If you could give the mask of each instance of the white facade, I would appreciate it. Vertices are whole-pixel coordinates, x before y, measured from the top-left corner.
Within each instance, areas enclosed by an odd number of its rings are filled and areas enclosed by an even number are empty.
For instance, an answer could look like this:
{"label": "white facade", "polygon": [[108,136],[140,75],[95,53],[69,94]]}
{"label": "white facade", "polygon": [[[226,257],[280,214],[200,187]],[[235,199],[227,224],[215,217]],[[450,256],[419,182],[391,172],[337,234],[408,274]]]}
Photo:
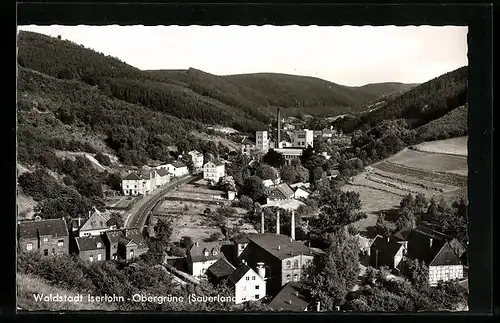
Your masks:
{"label": "white facade", "polygon": [[220,178],[224,177],[225,175],[225,164],[218,161],[211,161],[206,163],[203,167],[203,178],[206,180],[211,181],[216,183],[219,182]]}
{"label": "white facade", "polygon": [[215,263],[218,259],[212,259],[214,260],[210,260],[199,262],[193,262],[192,264],[192,268],[191,275],[198,279],[202,279],[201,278],[206,272],[209,267]]}
{"label": "white facade", "polygon": [[139,183],[143,181],[139,179],[137,180],[128,180],[124,179],[123,181],[122,179],[122,187],[124,194],[124,195],[129,196],[129,195],[134,196],[136,196],[140,194],[144,195],[144,189],[143,189],[141,184]]}
{"label": "white facade", "polygon": [[190,155],[193,163],[193,168],[194,166],[195,170],[201,170],[203,166],[204,161],[204,157],[203,154],[197,151],[190,151],[188,154]]}
{"label": "white facade", "polygon": [[314,137],[314,133],[313,130],[303,129],[304,130],[299,130],[293,131],[292,141],[293,147],[306,148],[309,146],[313,146]]}
{"label": "white facade", "polygon": [[436,285],[440,281],[446,281],[456,279],[462,279],[464,276],[463,265],[451,265],[449,266],[429,266],[429,281],[430,285]]}
{"label": "white facade", "polygon": [[250,268],[235,284],[235,292],[236,304],[240,304],[249,301],[253,301],[263,299],[266,295],[266,283],[264,279],[258,274]]}
{"label": "white facade", "polygon": [[310,193],[307,191],[299,187],[295,190],[294,197],[296,199],[302,198],[307,199],[309,197]]}
{"label": "white facade", "polygon": [[269,149],[269,141],[268,132],[266,131],[259,131],[257,132],[256,133],[256,149],[259,150],[267,152]]}
{"label": "white facade", "polygon": [[189,171],[186,165],[182,165],[170,164],[171,163],[168,164],[157,166],[157,169],[163,168],[161,169],[166,169],[169,174],[173,177],[180,177],[188,174],[190,172]]}
{"label": "white facade", "polygon": [[286,161],[287,164],[290,164],[292,160],[296,158],[300,158],[302,155],[303,150],[301,149],[284,148],[280,148],[278,149],[273,149],[277,152],[281,153],[284,157]]}

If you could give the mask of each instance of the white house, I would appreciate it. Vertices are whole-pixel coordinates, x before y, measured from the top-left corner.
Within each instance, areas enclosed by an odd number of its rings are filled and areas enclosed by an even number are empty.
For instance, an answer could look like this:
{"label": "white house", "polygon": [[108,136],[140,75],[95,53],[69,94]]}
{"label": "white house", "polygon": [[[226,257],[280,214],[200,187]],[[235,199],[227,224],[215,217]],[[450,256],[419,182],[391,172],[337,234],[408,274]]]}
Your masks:
{"label": "white house", "polygon": [[262,299],[266,296],[266,292],[265,269],[258,269],[261,275],[258,274],[245,263],[239,265],[229,277],[229,280],[234,287],[236,301],[234,303],[239,304],[249,301],[253,301]]}
{"label": "white house", "polygon": [[205,164],[203,167],[203,178],[208,181],[215,183],[219,182],[219,179],[225,176],[225,164],[220,161],[217,159],[213,159]]}
{"label": "white house", "polygon": [[310,193],[310,192],[307,188],[303,187],[299,187],[295,189],[294,196],[295,199],[299,199],[302,198],[306,199],[309,197]]}
{"label": "white house", "polygon": [[79,237],[100,236],[100,234],[106,231],[110,230],[115,229],[115,226],[107,226],[107,222],[110,218],[108,214],[99,212],[98,210],[94,208],[94,212],[89,212],[89,216],[80,226],[79,224],[78,235]]}
{"label": "white house", "polygon": [[169,163],[158,166],[157,165],[157,169],[166,169],[169,174],[173,177],[180,177],[189,174],[189,170],[185,164],[179,161],[177,162]]}
{"label": "white house", "polygon": [[296,158],[300,158],[301,155],[302,157],[303,149],[295,148],[279,148],[277,149],[273,149],[277,152],[283,155],[287,164],[290,164],[292,160]]}
{"label": "white house", "polygon": [[219,242],[211,242],[197,241],[192,245],[187,254],[188,273],[197,279],[201,279],[205,274],[208,268],[216,262],[222,256]]}
{"label": "white house", "polygon": [[191,156],[191,157],[193,164],[193,166],[196,171],[200,171],[202,169],[204,162],[204,158],[203,153],[202,153],[195,150],[187,153]]}
{"label": "white house", "polygon": [[122,181],[122,188],[125,195],[130,195],[134,196],[139,195],[146,195],[150,192],[157,187],[156,178],[157,180],[157,174],[155,169],[142,169],[142,170],[128,174]]}
{"label": "white house", "polygon": [[160,187],[170,182],[170,175],[166,169],[159,169],[157,170],[156,171],[157,176],[156,181],[156,187]]}
{"label": "white house", "polygon": [[256,134],[256,149],[262,151],[267,152],[269,149],[269,141],[268,132],[266,131],[257,131]]}
{"label": "white house", "polygon": [[293,131],[292,141],[293,147],[302,148],[306,148],[309,146],[313,146],[314,137],[314,133],[313,130],[304,129],[302,130],[297,130]]}

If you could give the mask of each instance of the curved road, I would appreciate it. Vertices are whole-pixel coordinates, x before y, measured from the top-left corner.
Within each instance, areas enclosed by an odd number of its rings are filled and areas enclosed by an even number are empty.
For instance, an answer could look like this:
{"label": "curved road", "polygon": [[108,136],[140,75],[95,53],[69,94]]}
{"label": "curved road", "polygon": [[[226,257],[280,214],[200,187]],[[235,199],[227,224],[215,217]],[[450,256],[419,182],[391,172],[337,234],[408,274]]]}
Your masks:
{"label": "curved road", "polygon": [[192,180],[198,177],[189,175],[182,178],[175,179],[177,178],[172,179],[170,183],[166,187],[150,196],[148,200],[142,205],[141,205],[137,211],[129,215],[124,226],[125,228],[134,227],[138,227],[142,231],[149,213],[160,199],[180,186],[187,183]]}

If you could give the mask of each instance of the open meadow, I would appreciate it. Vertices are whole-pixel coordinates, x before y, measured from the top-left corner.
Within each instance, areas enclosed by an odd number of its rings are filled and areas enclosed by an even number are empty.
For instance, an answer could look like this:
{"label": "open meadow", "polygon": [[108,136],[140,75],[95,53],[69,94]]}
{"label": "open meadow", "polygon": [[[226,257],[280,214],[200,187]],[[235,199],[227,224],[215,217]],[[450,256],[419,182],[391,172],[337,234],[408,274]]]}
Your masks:
{"label": "open meadow", "polygon": [[446,154],[462,156],[468,156],[468,151],[467,146],[468,136],[449,139],[425,142],[414,146],[413,149],[426,152]]}
{"label": "open meadow", "polygon": [[[450,139],[449,143],[445,141],[433,142],[427,146],[423,143],[421,147],[431,147],[428,151],[421,151],[410,149],[405,149],[387,159],[366,167],[364,171],[356,176],[341,189],[358,192],[362,203],[362,211],[367,214],[367,218],[356,222],[355,226],[362,232],[366,234],[372,232],[377,220],[377,216],[381,213],[386,214],[386,219],[390,222],[395,222],[394,212],[402,198],[409,193],[415,195],[420,193],[429,198],[433,197],[437,199],[443,197],[450,199],[457,197],[467,197],[467,178],[468,170],[466,153],[461,155],[454,155],[450,153],[452,147],[459,153],[467,150],[467,141],[462,138]],[[438,151],[438,147],[447,153],[428,152],[431,150]]]}

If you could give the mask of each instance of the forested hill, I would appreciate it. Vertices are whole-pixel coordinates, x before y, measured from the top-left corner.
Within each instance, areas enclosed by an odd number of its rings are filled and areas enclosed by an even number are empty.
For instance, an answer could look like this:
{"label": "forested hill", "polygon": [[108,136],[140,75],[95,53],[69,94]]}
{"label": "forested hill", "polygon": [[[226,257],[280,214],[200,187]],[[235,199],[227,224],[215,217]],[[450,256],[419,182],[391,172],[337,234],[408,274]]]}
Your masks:
{"label": "forested hill", "polygon": [[379,97],[385,97],[385,96],[401,94],[419,85],[415,83],[408,83],[410,84],[405,83],[393,82],[387,82],[383,83],[375,83],[367,84],[363,86],[356,88],[372,94]]}
{"label": "forested hill", "polygon": [[[335,125],[349,133],[366,126],[375,126],[384,120],[399,119],[405,119],[410,128],[417,128],[442,117],[451,111],[463,106],[467,103],[467,66],[465,66],[449,72],[417,86],[399,95],[391,95],[370,109],[341,119],[336,120]],[[466,113],[467,109],[461,109],[458,114]],[[457,114],[453,118],[460,118]]]}
{"label": "forested hill", "polygon": [[152,110],[163,112],[182,119],[187,119],[207,124],[217,124],[231,126],[238,130],[252,132],[265,126],[275,114],[276,108],[281,107],[284,116],[304,114],[321,115],[333,115],[359,111],[366,104],[386,94],[387,89],[366,91],[361,88],[348,87],[311,77],[266,73],[225,76],[217,76],[192,68],[187,70],[143,71],[127,64],[116,58],[95,51],[69,41],[31,32],[20,31],[18,35],[18,62],[20,66],[40,72],[59,79],[78,80],[93,86],[97,85],[104,94],[131,103],[141,105]]}

